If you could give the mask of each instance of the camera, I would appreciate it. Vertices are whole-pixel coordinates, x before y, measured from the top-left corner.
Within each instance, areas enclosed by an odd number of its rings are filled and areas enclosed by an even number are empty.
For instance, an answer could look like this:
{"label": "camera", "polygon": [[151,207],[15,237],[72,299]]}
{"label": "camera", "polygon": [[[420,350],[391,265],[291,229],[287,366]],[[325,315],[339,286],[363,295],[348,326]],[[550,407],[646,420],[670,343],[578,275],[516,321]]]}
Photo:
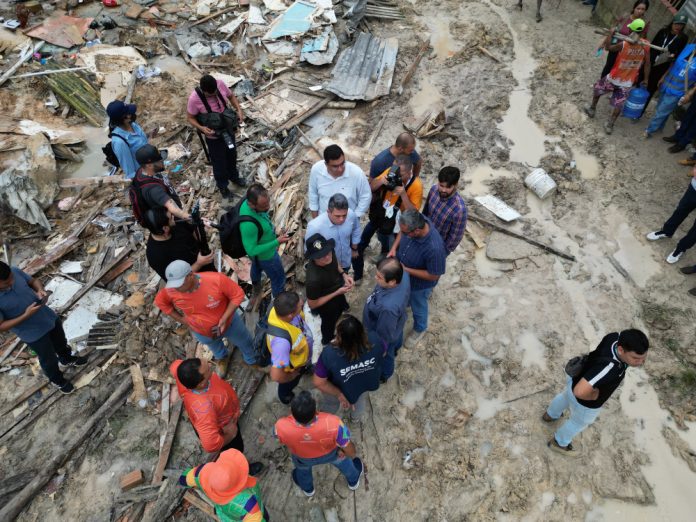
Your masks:
{"label": "camera", "polygon": [[227,147],[227,148],[231,150],[235,148],[235,145],[234,140],[231,134],[226,130],[222,130],[215,133],[223,139]]}
{"label": "camera", "polygon": [[397,187],[403,185],[400,171],[400,167],[397,165],[393,165],[388,172],[386,176],[384,185],[387,189],[391,191]]}

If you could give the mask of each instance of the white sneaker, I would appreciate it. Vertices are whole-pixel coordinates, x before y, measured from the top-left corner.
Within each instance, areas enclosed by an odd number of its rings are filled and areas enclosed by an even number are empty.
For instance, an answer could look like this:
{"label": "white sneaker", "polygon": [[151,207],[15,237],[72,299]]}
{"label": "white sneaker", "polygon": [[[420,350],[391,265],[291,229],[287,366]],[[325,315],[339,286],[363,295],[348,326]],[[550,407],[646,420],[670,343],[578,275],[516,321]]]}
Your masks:
{"label": "white sneaker", "polygon": [[683,254],[683,252],[677,252],[676,250],[674,251],[668,255],[666,259],[667,263],[672,264],[676,263],[680,259]]}
{"label": "white sneaker", "polygon": [[654,241],[670,237],[660,230],[657,231],[654,231],[647,234],[646,238],[651,241]]}
{"label": "white sneaker", "polygon": [[416,332],[414,329],[408,337],[405,343],[404,343],[406,347],[411,348],[415,348],[423,338],[427,332],[427,330],[420,332]]}

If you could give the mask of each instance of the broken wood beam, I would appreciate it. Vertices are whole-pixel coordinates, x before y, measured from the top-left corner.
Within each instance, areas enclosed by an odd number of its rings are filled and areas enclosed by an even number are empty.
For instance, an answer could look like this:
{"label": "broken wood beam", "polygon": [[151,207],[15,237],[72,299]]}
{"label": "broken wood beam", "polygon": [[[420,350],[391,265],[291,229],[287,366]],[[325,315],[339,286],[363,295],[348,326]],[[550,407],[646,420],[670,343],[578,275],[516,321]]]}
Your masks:
{"label": "broken wood beam", "polygon": [[0,520],[14,520],[20,514],[23,509],[39,492],[50,480],[56,472],[69,458],[76,449],[81,446],[85,439],[94,432],[97,425],[111,417],[121,406],[131,386],[131,381],[127,378],[117,387],[97,411],[85,422],[80,424],[76,432],[72,432],[64,440],[57,455],[48,460],[44,461],[32,480],[16,495],[0,509]]}
{"label": "broken wood beam", "polygon": [[325,107],[329,103],[335,99],[337,95],[331,95],[319,101],[298,115],[285,122],[275,129],[275,132],[280,132],[291,129],[293,127],[299,124]]}
{"label": "broken wood beam", "polygon": [[4,84],[14,73],[18,69],[27,61],[32,58],[33,54],[41,49],[45,42],[43,41],[39,41],[34,44],[32,40],[28,48],[21,50],[20,56],[17,62],[6,71],[0,78],[0,86]]}
{"label": "broken wood beam", "polygon": [[181,414],[183,405],[183,402],[180,398],[174,405],[171,411],[170,419],[166,429],[166,434],[163,446],[160,452],[159,458],[154,471],[151,483],[154,485],[162,482],[163,478],[163,474],[171,452],[176,431]]}
{"label": "broken wood beam", "polygon": [[303,132],[299,125],[296,128],[301,135],[309,146],[316,152],[320,159],[323,158],[323,154],[313,141]]}
{"label": "broken wood beam", "polygon": [[145,480],[142,470],[138,469],[120,477],[120,486],[122,491],[125,492],[143,484]]}
{"label": "broken wood beam", "polygon": [[477,48],[479,51],[500,64],[501,60],[484,47],[478,44]]}
{"label": "broken wood beam", "polygon": [[408,84],[414,75],[420,62],[427,51],[430,47],[430,42],[426,39],[421,45],[418,53],[414,61],[408,69],[398,89],[398,95],[402,94],[405,86]]}
{"label": "broken wood beam", "polygon": [[58,181],[59,188],[69,188],[87,186],[99,186],[103,184],[107,184],[130,183],[131,180],[125,179],[123,175],[116,175],[112,176],[97,176],[82,178],[66,178]]}
{"label": "broken wood beam", "polygon": [[576,261],[576,257],[556,249],[555,248],[515,232],[509,230],[492,222],[481,218],[473,214],[469,214],[469,219],[473,220],[490,227],[506,235],[520,239],[541,249],[547,252],[571,261]]}
{"label": "broken wood beam", "polygon": [[214,508],[209,504],[199,497],[192,491],[186,491],[183,497],[184,500],[188,502],[193,506],[200,510],[205,514],[211,519],[217,521],[221,520],[215,515]]}
{"label": "broken wood beam", "polygon": [[239,6],[235,6],[222,9],[203,18],[189,25],[189,27],[193,27],[199,25],[217,17],[235,10]]}

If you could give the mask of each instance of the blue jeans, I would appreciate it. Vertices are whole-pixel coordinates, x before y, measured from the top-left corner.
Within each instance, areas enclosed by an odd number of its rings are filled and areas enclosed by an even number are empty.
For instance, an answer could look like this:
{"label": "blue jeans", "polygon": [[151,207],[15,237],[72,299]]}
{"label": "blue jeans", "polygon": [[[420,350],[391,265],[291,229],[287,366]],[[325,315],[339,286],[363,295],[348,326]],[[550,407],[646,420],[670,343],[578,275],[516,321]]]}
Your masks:
{"label": "blue jeans", "polygon": [[323,464],[331,464],[337,468],[344,476],[349,484],[354,484],[358,480],[360,475],[351,458],[338,455],[338,449],[335,449],[326,455],[316,458],[301,458],[291,454],[292,461],[295,468],[293,474],[297,483],[302,490],[309,492],[314,490],[313,482],[312,467]]}
{"label": "blue jeans", "polygon": [[651,134],[663,128],[667,120],[677,105],[681,96],[676,96],[662,92],[653,117],[650,121],[646,130],[647,133]]}
{"label": "blue jeans", "polygon": [[554,419],[558,419],[566,409],[570,409],[570,416],[568,420],[564,422],[556,432],[554,436],[556,441],[560,446],[565,447],[572,442],[573,438],[594,422],[602,408],[589,408],[579,404],[572,390],[572,378],[566,375],[567,379],[566,388],[552,400],[547,410],[547,414]]}
{"label": "blue jeans", "polygon": [[245,325],[240,311],[236,310],[230,324],[224,333],[220,337],[214,338],[208,337],[196,332],[192,332],[195,339],[210,348],[213,353],[213,357],[217,360],[222,359],[228,354],[227,350],[223,342],[223,337],[228,339],[229,344],[235,346],[241,350],[244,361],[248,364],[255,364],[255,360],[253,348],[253,337],[247,329]]}
{"label": "blue jeans", "polygon": [[397,340],[387,345],[387,351],[382,364],[382,368],[381,377],[385,380],[389,379],[393,375],[395,368],[395,359],[398,351],[401,347],[403,343],[403,330]]}
{"label": "blue jeans", "polygon": [[252,284],[258,284],[261,279],[261,272],[265,272],[271,282],[272,294],[275,297],[285,290],[285,285],[286,279],[284,269],[281,262],[280,256],[276,252],[273,258],[266,260],[259,260],[255,257],[251,258],[252,263],[251,268],[251,278]]}
{"label": "blue jeans", "polygon": [[419,333],[425,331],[428,326],[428,300],[433,291],[433,287],[425,289],[417,290],[411,290],[410,299],[409,304],[412,310],[414,323],[413,326],[414,331]]}

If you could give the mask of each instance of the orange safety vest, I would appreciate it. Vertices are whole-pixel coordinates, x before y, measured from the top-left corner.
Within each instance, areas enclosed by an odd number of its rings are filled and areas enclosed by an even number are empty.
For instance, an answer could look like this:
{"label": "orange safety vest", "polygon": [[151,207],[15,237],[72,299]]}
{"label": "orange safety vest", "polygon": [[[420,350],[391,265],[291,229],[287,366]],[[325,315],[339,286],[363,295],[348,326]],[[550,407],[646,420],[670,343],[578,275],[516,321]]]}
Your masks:
{"label": "orange safety vest", "polygon": [[286,445],[292,454],[301,458],[318,458],[326,455],[337,447],[336,441],[341,420],[337,416],[326,413],[320,412],[315,420],[308,426],[299,424],[291,415],[278,420],[275,426],[276,434],[280,442]]}

